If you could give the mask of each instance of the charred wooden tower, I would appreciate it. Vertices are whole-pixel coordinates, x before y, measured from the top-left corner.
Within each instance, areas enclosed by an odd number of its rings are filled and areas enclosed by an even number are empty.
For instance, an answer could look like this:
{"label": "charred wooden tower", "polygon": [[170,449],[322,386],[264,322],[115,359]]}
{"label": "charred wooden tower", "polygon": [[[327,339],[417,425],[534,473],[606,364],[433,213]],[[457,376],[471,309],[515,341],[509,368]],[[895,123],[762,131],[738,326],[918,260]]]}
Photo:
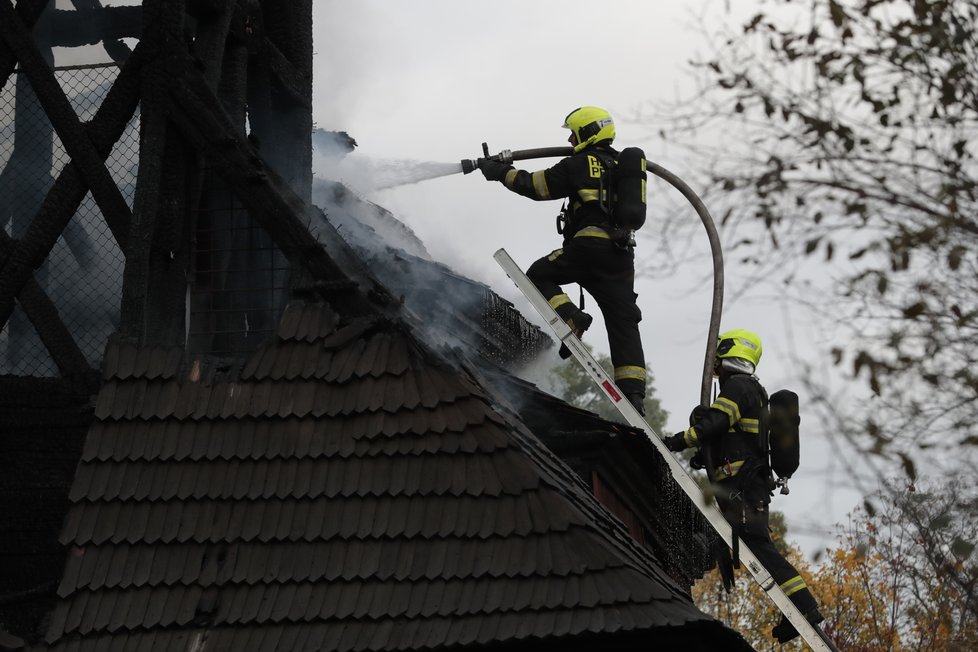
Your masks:
{"label": "charred wooden tower", "polygon": [[[274,331],[289,292],[323,272],[335,279],[338,292],[348,285],[306,230],[311,172],[312,0],[147,0],[140,6],[103,7],[100,0],[72,0],[72,9],[59,9],[52,0],[0,0],[0,399],[0,601],[15,629],[29,629],[50,605],[63,558],[56,540],[67,505],[65,500],[91,414],[104,352],[110,337],[135,345],[176,345],[192,355],[232,360]],[[318,295],[332,290],[320,282]]]}

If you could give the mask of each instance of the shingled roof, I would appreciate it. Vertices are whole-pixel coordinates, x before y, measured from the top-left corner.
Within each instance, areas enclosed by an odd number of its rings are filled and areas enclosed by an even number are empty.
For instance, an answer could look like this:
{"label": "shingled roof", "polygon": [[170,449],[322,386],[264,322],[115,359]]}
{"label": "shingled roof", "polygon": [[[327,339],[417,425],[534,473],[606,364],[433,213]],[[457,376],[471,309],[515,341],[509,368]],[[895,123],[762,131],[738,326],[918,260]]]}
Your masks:
{"label": "shingled roof", "polygon": [[179,350],[111,343],[104,364],[104,383],[71,494],[72,504],[61,539],[71,550],[47,637],[51,650],[417,650],[555,640],[566,646],[592,635],[627,637],[690,649],[750,649],[737,634],[704,615],[562,463],[463,369],[418,344],[402,325],[387,319],[361,318],[346,322],[325,303],[293,303],[287,308],[277,333],[239,369],[218,369],[201,360],[183,366]]}

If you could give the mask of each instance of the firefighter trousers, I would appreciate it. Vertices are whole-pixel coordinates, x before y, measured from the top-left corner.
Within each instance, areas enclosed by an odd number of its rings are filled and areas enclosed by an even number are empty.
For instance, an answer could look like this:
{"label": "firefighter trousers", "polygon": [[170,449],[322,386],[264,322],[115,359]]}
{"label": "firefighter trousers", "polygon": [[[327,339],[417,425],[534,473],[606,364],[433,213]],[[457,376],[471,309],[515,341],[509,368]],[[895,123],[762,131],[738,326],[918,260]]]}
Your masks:
{"label": "firefighter trousers", "polygon": [[[636,303],[637,296],[634,290],[634,254],[632,250],[619,247],[606,237],[576,237],[567,239],[563,248],[556,250],[534,262],[527,271],[527,275],[565,322],[582,312],[559,286],[577,282],[596,300],[604,318],[616,383],[623,392],[645,396],[646,376],[645,361],[638,324],[641,319],[641,312]],[[602,230],[590,227],[584,230],[601,234]]]}
{"label": "firefighter trousers", "polygon": [[756,475],[742,487],[738,476],[718,482],[716,494],[718,504],[725,518],[742,541],[754,554],[800,611],[804,614],[818,606],[808,586],[793,565],[784,558],[775,546],[770,536],[769,523],[769,496],[763,475]]}

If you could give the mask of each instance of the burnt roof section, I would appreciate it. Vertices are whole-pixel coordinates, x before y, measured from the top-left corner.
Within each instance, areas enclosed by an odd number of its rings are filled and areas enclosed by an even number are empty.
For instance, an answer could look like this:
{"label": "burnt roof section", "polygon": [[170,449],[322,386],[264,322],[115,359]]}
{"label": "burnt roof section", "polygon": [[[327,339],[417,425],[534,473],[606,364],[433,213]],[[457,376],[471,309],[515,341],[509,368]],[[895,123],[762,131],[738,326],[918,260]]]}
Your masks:
{"label": "burnt roof section", "polygon": [[575,475],[467,374],[439,362],[392,321],[366,318],[345,322],[327,304],[290,304],[275,337],[236,372],[215,373],[198,365],[175,364],[175,352],[112,343],[104,364],[104,384],[74,484],[61,542],[71,548],[47,638],[53,650],[168,650],[204,644],[215,649],[284,650],[409,650],[642,632],[683,641],[687,649],[748,648],[739,636],[698,611],[685,593],[594,499]]}
{"label": "burnt roof section", "polygon": [[[311,226],[318,239],[326,241],[340,236],[366,262],[372,275],[412,313],[418,316],[416,334],[436,347],[456,346],[479,355],[482,359],[511,368],[529,363],[543,351],[554,346],[551,338],[530,322],[508,301],[497,294],[484,284],[463,276],[444,264],[433,260],[415,234],[388,211],[359,197],[343,184],[316,178],[313,184],[313,202],[325,211]],[[324,228],[323,219],[328,220],[329,228]]]}

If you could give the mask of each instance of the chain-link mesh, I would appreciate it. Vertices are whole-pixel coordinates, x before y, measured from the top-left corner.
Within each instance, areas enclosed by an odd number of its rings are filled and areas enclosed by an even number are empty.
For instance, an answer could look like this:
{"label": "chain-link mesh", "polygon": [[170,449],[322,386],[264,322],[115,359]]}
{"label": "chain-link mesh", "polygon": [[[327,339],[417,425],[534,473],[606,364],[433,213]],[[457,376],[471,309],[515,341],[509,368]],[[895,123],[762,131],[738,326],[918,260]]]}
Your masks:
{"label": "chain-link mesh", "polygon": [[193,282],[191,286],[191,314],[188,342],[188,351],[229,357],[254,351],[258,344],[274,332],[286,300],[290,266],[267,232],[257,224],[229,191],[213,180],[202,200],[198,213],[195,234]]}
{"label": "chain-link mesh", "polygon": [[[89,364],[98,368],[108,336],[118,325],[124,257],[89,192],[43,265],[34,271],[34,278],[51,299]],[[15,239],[21,238],[58,175],[70,159],[24,75],[14,73],[0,92],[0,224],[8,235]],[[0,333],[0,374],[28,376],[56,376],[59,372],[21,306],[17,305],[7,324]],[[115,64],[58,69],[55,75],[82,121],[91,120],[119,72]],[[130,207],[134,198],[139,143],[137,115],[130,122],[105,163]]]}
{"label": "chain-link mesh", "polygon": [[[257,343],[273,332],[287,295],[289,266],[265,230],[256,225],[230,192],[211,179],[197,215],[188,348],[191,352],[231,356],[253,351]],[[108,337],[117,327],[125,258],[89,192],[43,265],[34,271],[34,278],[49,296],[89,364],[97,369]],[[21,239],[55,179],[70,159],[25,76],[14,74],[0,92],[0,223],[9,237]],[[19,304],[0,333],[0,375],[55,376],[60,372]],[[55,75],[82,121],[91,120],[118,74],[118,68],[112,64],[58,69]],[[106,161],[107,168],[131,208],[133,202],[139,162],[138,114],[132,119]]]}

